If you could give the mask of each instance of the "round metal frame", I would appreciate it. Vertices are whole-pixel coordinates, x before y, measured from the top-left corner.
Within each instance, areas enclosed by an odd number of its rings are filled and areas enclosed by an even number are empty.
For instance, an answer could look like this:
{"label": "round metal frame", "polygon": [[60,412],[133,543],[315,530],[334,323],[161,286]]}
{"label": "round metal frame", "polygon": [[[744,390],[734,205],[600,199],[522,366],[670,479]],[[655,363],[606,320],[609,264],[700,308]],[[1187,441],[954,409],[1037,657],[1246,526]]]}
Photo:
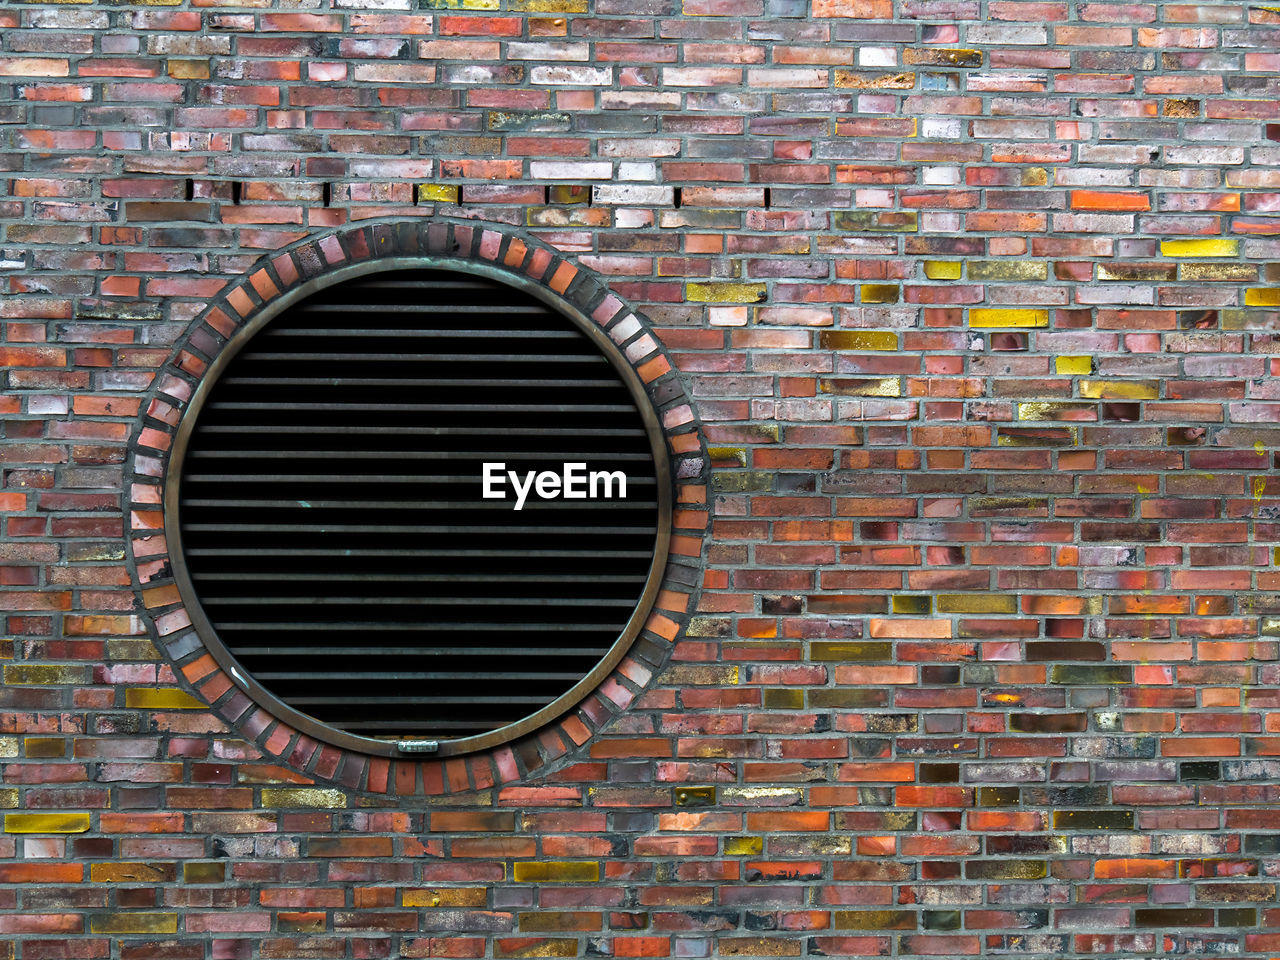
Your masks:
{"label": "round metal frame", "polygon": [[205,372],[178,426],[166,468],[164,502],[164,526],[176,582],[194,627],[215,660],[245,693],[276,716],[318,740],[355,751],[389,757],[410,757],[394,740],[362,736],[335,728],[284,702],[253,678],[221,641],[201,605],[183,553],[179,504],[183,466],[191,436],[209,393],[230,362],[265,325],[294,304],[326,288],[369,274],[406,269],[436,269],[477,275],[517,289],[541,301],[570,320],[594,342],[626,386],[640,413],[653,456],[658,496],[657,534],[651,563],[642,593],[630,618],[608,652],[591,671],[558,698],[524,718],[482,734],[453,739],[439,739],[430,756],[446,757],[488,749],[524,736],[563,715],[600,684],[621,661],[642,629],[659,591],[670,549],[673,499],[672,474],[663,429],[640,377],[605,332],[579,309],[536,282],[481,262],[434,256],[394,257],[338,268],[309,280],[268,303],[237,331]]}

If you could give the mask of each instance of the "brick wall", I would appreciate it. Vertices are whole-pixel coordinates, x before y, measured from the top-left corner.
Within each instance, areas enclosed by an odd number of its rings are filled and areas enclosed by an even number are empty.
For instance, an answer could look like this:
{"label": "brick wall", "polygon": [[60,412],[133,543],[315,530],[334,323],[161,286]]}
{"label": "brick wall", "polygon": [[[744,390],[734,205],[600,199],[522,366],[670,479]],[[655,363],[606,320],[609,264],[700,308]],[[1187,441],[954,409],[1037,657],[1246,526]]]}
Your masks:
{"label": "brick wall", "polygon": [[[1271,957],[1280,954],[1280,553],[1276,360],[1280,303],[1280,12],[1269,6],[914,0],[388,0],[279,3],[152,0],[143,4],[0,4],[0,400],[2,640],[0,936],[14,958],[785,956]],[[430,789],[377,792],[213,712],[174,671],[135,579],[133,470],[158,378],[214,301],[285,249],[362,228],[470,221],[558,255],[643,315],[692,399],[713,468],[700,597],[631,704],[581,743],[539,739],[540,768],[482,782],[472,768]]]}

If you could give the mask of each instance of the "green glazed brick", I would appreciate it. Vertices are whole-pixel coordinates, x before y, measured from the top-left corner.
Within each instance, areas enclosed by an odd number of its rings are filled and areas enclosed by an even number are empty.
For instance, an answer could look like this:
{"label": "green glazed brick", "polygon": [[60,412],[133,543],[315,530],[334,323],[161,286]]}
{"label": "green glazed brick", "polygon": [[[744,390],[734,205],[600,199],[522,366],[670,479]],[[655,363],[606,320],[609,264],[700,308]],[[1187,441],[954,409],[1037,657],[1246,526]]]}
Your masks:
{"label": "green glazed brick", "polygon": [[961,928],[961,910],[924,910],[922,914],[921,928],[925,930],[943,931],[950,930],[957,930]]}
{"label": "green glazed brick", "polygon": [[886,706],[887,698],[881,691],[850,688],[829,689],[815,688],[808,691],[809,707],[816,709],[856,709]]}
{"label": "green glazed brick", "polygon": [[896,595],[891,597],[891,610],[892,614],[911,615],[927,615],[932,613],[932,598],[927,595]]}
{"label": "green glazed brick", "polygon": [[1021,281],[1046,280],[1048,276],[1048,264],[1042,261],[1000,260],[996,261],[970,261],[967,266],[969,279],[976,282]]}
{"label": "green glazed brick", "polygon": [[804,690],[797,688],[768,688],[763,691],[763,706],[768,709],[804,709]]}
{"label": "green glazed brick", "polygon": [[1163,928],[1182,929],[1189,927],[1202,927],[1211,926],[1214,921],[1214,910],[1207,908],[1137,908],[1134,912],[1135,926],[1139,928],[1159,927]]}
{"label": "green glazed brick", "polygon": [[892,654],[892,644],[887,642],[827,641],[812,641],[810,645],[810,656],[813,661],[879,661],[891,659]]}
{"label": "green glazed brick", "polygon": [[1085,686],[1089,685],[1106,686],[1132,683],[1133,668],[1129,666],[1109,665],[1059,664],[1052,667],[1050,673],[1050,682],[1054,684],[1076,685]]}
{"label": "green glazed brick", "polygon": [[917,926],[917,915],[914,911],[902,910],[841,910],[833,912],[833,925],[835,929],[854,930],[914,930]]}
{"label": "green glazed brick", "polygon": [[[1254,908],[1225,908],[1218,910],[1218,919],[1217,926],[1224,927],[1248,927],[1255,926],[1258,921],[1258,910]],[[1270,898],[1264,894],[1258,899],[1269,899],[1274,896],[1274,884],[1260,884],[1261,892],[1269,888],[1273,891]]]}
{"label": "green glazed brick", "polygon": [[988,786],[979,788],[977,793],[979,806],[986,807],[999,807],[1014,806],[1019,803],[1021,792],[1019,787],[1002,787]]}
{"label": "green glazed brick", "polygon": [[507,9],[512,12],[531,13],[585,13],[589,11],[588,0],[508,0]]}
{"label": "green glazed brick", "polygon": [[916,211],[905,211],[901,212],[858,210],[856,211],[838,211],[833,214],[833,226],[837,231],[858,233],[863,232],[888,232],[893,233],[914,232],[918,231],[918,215]]}
{"label": "green glazed brick", "polygon": [[1088,720],[1085,714],[1049,714],[1015,713],[1009,715],[1009,729],[1014,732],[1043,733],[1085,732]]}
{"label": "green glazed brick", "polygon": [[1055,811],[1053,815],[1053,829],[1058,830],[1134,830],[1134,812],[1125,810],[1069,810],[1067,811]]}
{"label": "green glazed brick", "polygon": [[1034,860],[1004,859],[1006,860],[980,860],[970,861],[965,864],[965,875],[967,879],[1000,880],[1033,880],[1044,879],[1048,874],[1048,865],[1046,861]]}
{"label": "green glazed brick", "polygon": [[1017,612],[1017,600],[1014,595],[1006,594],[940,594],[937,598],[937,608],[939,613],[970,613],[1011,614]]}
{"label": "green glazed brick", "polygon": [[775,482],[775,474],[766,472],[744,471],[723,471],[713,474],[712,478],[713,488],[718,492],[725,493],[748,492],[764,492],[773,490]]}
{"label": "green glazed brick", "polygon": [[225,882],[226,863],[218,861],[188,861],[183,863],[183,882],[192,884],[219,883]]}
{"label": "green glazed brick", "polygon": [[4,666],[3,675],[5,684],[24,685],[70,685],[87,683],[89,676],[87,667],[76,665],[8,664]]}
{"label": "green glazed brick", "polygon": [[596,931],[602,928],[602,914],[582,911],[562,911],[544,910],[530,913],[521,913],[518,918],[518,931],[523,932],[542,933],[576,931]]}
{"label": "green glazed brick", "polygon": [[91,933],[112,934],[172,934],[177,932],[177,913],[140,913],[118,912],[111,914],[92,917],[90,923]]}

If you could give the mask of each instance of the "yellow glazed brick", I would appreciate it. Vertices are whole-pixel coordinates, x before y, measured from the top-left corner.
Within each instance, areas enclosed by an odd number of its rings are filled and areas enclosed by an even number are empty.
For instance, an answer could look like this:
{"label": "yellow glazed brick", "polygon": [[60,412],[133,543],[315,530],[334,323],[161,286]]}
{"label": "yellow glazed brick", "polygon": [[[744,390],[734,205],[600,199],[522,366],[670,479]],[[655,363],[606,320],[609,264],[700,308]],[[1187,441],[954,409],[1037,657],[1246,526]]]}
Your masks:
{"label": "yellow glazed brick", "polygon": [[23,745],[23,752],[27,758],[61,758],[66,754],[67,740],[62,737],[25,737]]}
{"label": "yellow glazed brick", "polygon": [[1255,282],[1259,279],[1257,266],[1253,264],[1244,264],[1228,262],[1186,262],[1177,265],[1178,279],[1184,281],[1251,282]]}
{"label": "yellow glazed brick", "polygon": [[340,791],[328,789],[284,788],[263,788],[261,792],[263,807],[317,808],[322,809],[345,808],[347,804],[347,796]]}
{"label": "yellow glazed brick", "polygon": [[969,311],[969,327],[990,328],[1017,327],[1046,327],[1048,323],[1048,310],[1038,309],[995,308],[974,308]]}
{"label": "yellow glazed brick", "polygon": [[898,286],[893,284],[863,284],[860,289],[861,301],[865,304],[884,304],[897,303],[900,298],[900,291]]}
{"label": "yellow glazed brick", "polygon": [[1194,239],[1161,241],[1161,252],[1163,256],[1178,257],[1208,257],[1237,256],[1239,251],[1239,239],[1216,238],[1214,239]]}
{"label": "yellow glazed brick", "polygon": [[509,0],[507,9],[512,12],[543,13],[588,13],[588,0]]}
{"label": "yellow glazed brick", "polygon": [[928,279],[941,280],[957,280],[961,278],[962,272],[962,261],[949,261],[927,260],[924,264],[925,275]]}
{"label": "yellow glazed brick", "polygon": [[82,833],[90,830],[90,815],[86,813],[34,813],[18,814],[5,814],[5,832],[29,834]]}
{"label": "yellow glazed brick", "polygon": [[1155,381],[1101,381],[1081,380],[1080,385],[1080,397],[1095,399],[1117,399],[1132,400],[1155,399],[1159,397],[1159,384]]}
{"label": "yellow glazed brick", "polygon": [[1035,401],[1017,403],[1018,419],[1028,421],[1055,421],[1081,419],[1077,414],[1083,415],[1089,420],[1088,413],[1097,409],[1093,404],[1047,401]]}
{"label": "yellow glazed brick", "polygon": [[483,888],[423,888],[403,890],[402,905],[406,907],[484,907],[487,903],[487,891]]}
{"label": "yellow glazed brick", "polygon": [[131,708],[154,709],[206,709],[207,705],[178,688],[132,688],[125,691],[125,706]]}
{"label": "yellow glazed brick", "polygon": [[821,392],[848,396],[900,397],[902,393],[902,377],[887,377],[885,378],[839,378],[823,380],[820,385]]}
{"label": "yellow glazed brick", "polygon": [[211,74],[209,59],[172,59],[167,61],[167,74],[174,79],[208,79]]}
{"label": "yellow glazed brick", "polygon": [[708,454],[712,461],[732,461],[743,467],[747,466],[747,454],[745,448],[725,447],[708,447]]}
{"label": "yellow glazed brick", "polygon": [[929,615],[932,611],[932,599],[929,595],[896,595],[891,597],[891,612],[895,614],[914,615]]}
{"label": "yellow glazed brick", "polygon": [[724,852],[726,856],[760,855],[763,850],[763,838],[754,836],[741,836],[737,837],[726,837],[724,841]]}
{"label": "yellow glazed brick", "polygon": [[892,332],[882,331],[820,331],[819,336],[819,346],[823,349],[868,351],[896,351],[898,347],[898,335]]}
{"label": "yellow glazed brick", "polygon": [[1272,287],[1270,288],[1250,288],[1245,290],[1245,304],[1249,306],[1280,306],[1280,287]]}
{"label": "yellow glazed brick", "polygon": [[1017,612],[1016,597],[1008,594],[942,594],[937,596],[937,608],[939,613],[989,613],[993,614],[1006,613],[1011,614]]}
{"label": "yellow glazed brick", "polygon": [[1067,376],[1092,374],[1093,362],[1092,356],[1060,356],[1055,359],[1055,369],[1057,374]]}
{"label": "yellow glazed brick", "polygon": [[424,183],[417,185],[417,198],[419,202],[443,202],[457,204],[459,197],[459,186],[451,185]]}
{"label": "yellow glazed brick", "polygon": [[691,282],[687,284],[687,299],[692,302],[758,303],[766,300],[766,286],[760,283],[709,282],[705,283]]}
{"label": "yellow glazed brick", "polygon": [[177,913],[143,913],[115,912],[91,918],[91,932],[105,934],[172,934],[177,932]]}
{"label": "yellow glazed brick", "polygon": [[161,882],[166,879],[165,869],[159,865],[141,862],[112,862],[90,864],[90,881],[97,883],[120,883]]}
{"label": "yellow glazed brick", "polygon": [[524,861],[513,863],[513,874],[515,882],[543,882],[554,883],[577,882],[598,882],[600,870],[597,861]]}

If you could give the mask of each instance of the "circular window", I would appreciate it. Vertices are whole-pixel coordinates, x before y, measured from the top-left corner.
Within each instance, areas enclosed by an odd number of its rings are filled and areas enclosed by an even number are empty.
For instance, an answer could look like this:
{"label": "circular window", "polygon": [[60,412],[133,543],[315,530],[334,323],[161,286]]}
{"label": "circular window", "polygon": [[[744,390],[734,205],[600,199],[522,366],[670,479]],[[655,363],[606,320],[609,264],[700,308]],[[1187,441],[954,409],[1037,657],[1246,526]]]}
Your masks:
{"label": "circular window", "polygon": [[206,372],[179,426],[167,470],[165,526],[178,586],[200,638],[222,667],[252,696],[304,732],[340,746],[392,756],[420,752],[447,755],[494,746],[527,733],[571,708],[618,664],[642,626],[658,591],[669,544],[672,481],[661,427],[637,374],[598,326],[546,292],[478,263],[437,268],[362,269],[314,281],[242,327]]}

